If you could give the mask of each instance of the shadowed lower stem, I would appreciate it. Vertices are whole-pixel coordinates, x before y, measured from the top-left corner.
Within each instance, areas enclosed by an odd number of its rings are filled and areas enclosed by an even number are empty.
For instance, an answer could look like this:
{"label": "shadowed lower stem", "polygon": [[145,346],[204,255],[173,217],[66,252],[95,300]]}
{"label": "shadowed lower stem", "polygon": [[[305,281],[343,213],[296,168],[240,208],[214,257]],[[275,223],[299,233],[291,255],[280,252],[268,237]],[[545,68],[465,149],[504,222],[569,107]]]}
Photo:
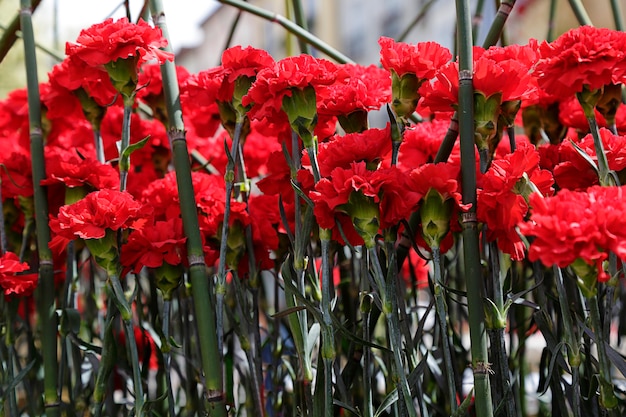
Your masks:
{"label": "shadowed lower stem", "polygon": [[469,211],[462,214],[462,226],[463,252],[471,344],[472,364],[474,379],[476,413],[482,417],[493,417],[493,407],[490,389],[489,372],[482,292],[483,280],[481,267],[476,214],[476,179],[474,135],[473,60],[472,55],[471,16],[469,10],[469,0],[456,0],[459,43],[459,121],[461,156],[462,190],[463,203],[472,205]]}
{"label": "shadowed lower stem", "polygon": [[[180,95],[174,62],[167,61],[161,67],[164,93],[168,117],[168,136],[170,140],[176,174],[184,232],[187,239],[187,246],[189,265],[189,272],[199,339],[201,357],[205,380],[205,392],[211,415],[219,417],[227,415],[223,391],[223,367],[220,353],[217,348],[218,344],[217,339],[215,303],[208,279],[198,220],[197,208],[191,176],[189,153],[186,144],[185,131],[180,103]],[[162,31],[164,38],[170,39],[161,0],[150,0],[150,7],[153,19]]]}
{"label": "shadowed lower stem", "polygon": [[416,409],[414,405],[407,378],[401,353],[402,349],[402,342],[397,308],[398,304],[396,297],[395,271],[391,271],[389,279],[385,279],[374,242],[370,242],[368,246],[368,253],[373,271],[374,280],[378,288],[381,299],[382,309],[387,322],[390,347],[393,355],[394,361],[393,379],[396,379],[399,398],[403,400],[404,404],[399,405],[402,412],[411,417],[417,417]]}
{"label": "shadowed lower stem", "polygon": [[48,223],[48,207],[46,190],[39,184],[45,177],[44,149],[41,116],[41,109],[34,36],[32,20],[31,0],[20,0],[20,19],[23,37],[28,93],[29,122],[35,216],[37,232],[37,247],[39,258],[39,279],[37,303],[40,322],[42,350],[43,356],[44,399],[47,417],[55,417],[59,415],[60,397],[57,386],[58,380],[57,343],[57,324],[52,255],[48,245],[50,240],[50,231]]}

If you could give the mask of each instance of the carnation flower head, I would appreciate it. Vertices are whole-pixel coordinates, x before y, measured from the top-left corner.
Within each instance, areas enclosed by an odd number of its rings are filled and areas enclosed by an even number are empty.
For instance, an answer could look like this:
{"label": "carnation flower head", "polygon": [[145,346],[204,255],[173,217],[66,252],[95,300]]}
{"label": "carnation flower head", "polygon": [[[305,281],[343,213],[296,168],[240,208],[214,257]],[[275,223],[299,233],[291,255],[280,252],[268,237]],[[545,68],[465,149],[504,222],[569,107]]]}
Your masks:
{"label": "carnation flower head", "polygon": [[534,69],[534,73],[538,81],[539,86],[547,93],[560,98],[568,98],[582,92],[585,87],[592,91],[599,89],[609,84],[622,84],[626,78],[626,34],[614,30],[589,26],[582,26],[568,31],[552,42],[544,42],[538,47],[541,57]]}
{"label": "carnation flower head", "polygon": [[38,274],[19,274],[27,270],[31,267],[25,262],[21,262],[18,256],[12,252],[5,252],[0,258],[0,288],[2,288],[6,298],[12,295],[19,296],[28,296],[32,294],[37,285],[38,279]]}
{"label": "carnation flower head", "polygon": [[354,64],[337,65],[338,70],[336,82],[330,85],[321,85],[318,89],[319,98],[318,109],[319,114],[337,116],[342,128],[348,133],[360,132],[368,128],[367,116],[369,111],[379,109],[391,100],[391,80],[389,72],[373,65],[365,66]]}
{"label": "carnation flower head", "polygon": [[82,60],[91,67],[100,68],[104,67],[107,71],[115,88],[127,98],[134,94],[137,83],[138,69],[145,62],[153,60],[161,64],[168,60],[173,60],[173,54],[160,49],[167,46],[167,41],[162,35],[160,28],[152,27],[141,18],[137,24],[131,23],[126,17],[115,21],[111,18],[81,31],[75,43],[66,43],[66,55]]}
{"label": "carnation flower head", "polygon": [[379,41],[382,66],[391,73],[392,83],[392,106],[397,116],[402,117],[407,117],[415,111],[420,97],[419,88],[424,82],[433,78],[437,70],[448,62],[453,57],[448,49],[434,42],[424,42],[414,45],[396,41],[386,37],[381,37]]}
{"label": "carnation flower head", "polygon": [[[608,257],[609,252],[615,253],[622,261],[626,260],[626,191],[624,187],[608,187],[595,186],[583,191],[560,190],[554,197],[542,198],[537,195],[531,195],[529,201],[532,208],[530,220],[519,224],[520,231],[526,236],[534,237],[529,249],[529,260],[534,261],[538,260],[547,266],[557,265],[562,268],[572,265],[580,267],[581,262],[593,269],[592,274],[600,281],[607,281],[610,277],[604,272],[603,263]],[[593,292],[594,287],[588,283],[585,287]]]}
{"label": "carnation flower head", "polygon": [[481,180],[481,187],[478,191],[477,198],[477,219],[487,226],[487,241],[497,241],[499,249],[511,255],[512,260],[520,260],[524,258],[524,245],[514,228],[522,221],[528,212],[528,197],[536,189],[543,195],[550,195],[554,192],[552,186],[554,181],[550,172],[539,168],[539,155],[532,145],[527,143],[502,159],[496,159]]}

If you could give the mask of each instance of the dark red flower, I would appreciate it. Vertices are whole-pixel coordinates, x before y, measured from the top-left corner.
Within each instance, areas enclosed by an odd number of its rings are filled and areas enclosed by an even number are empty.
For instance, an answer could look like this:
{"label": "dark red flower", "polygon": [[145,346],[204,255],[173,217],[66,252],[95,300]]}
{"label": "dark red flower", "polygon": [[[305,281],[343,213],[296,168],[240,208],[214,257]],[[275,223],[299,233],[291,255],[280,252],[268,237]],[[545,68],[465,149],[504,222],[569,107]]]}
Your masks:
{"label": "dark red flower", "polygon": [[114,188],[119,187],[119,173],[110,165],[101,163],[96,160],[93,148],[91,150],[79,149],[66,149],[55,146],[50,146],[45,148],[46,158],[46,172],[47,178],[41,181],[41,185],[51,185],[61,183],[70,188],[87,185],[95,189]]}
{"label": "dark red flower", "polygon": [[160,28],[153,27],[140,18],[137,24],[129,22],[127,18],[122,18],[116,21],[111,18],[81,31],[75,43],[66,43],[66,54],[80,59],[92,67],[100,67],[120,59],[137,58],[137,66],[154,59],[161,64],[166,61],[173,59],[173,54],[159,49],[167,45],[167,40],[163,38]]}
{"label": "dark red flower", "polygon": [[302,90],[310,86],[314,88],[319,85],[327,85],[335,82],[337,69],[336,65],[327,60],[315,58],[309,55],[302,55],[284,58],[274,65],[259,72],[254,83],[243,100],[244,107],[253,104],[248,116],[258,119],[264,118],[277,119],[283,119],[282,113],[283,100],[285,96],[291,97],[294,89]]}
{"label": "dark red flower", "polygon": [[[138,78],[138,87],[136,95],[137,99],[148,105],[153,110],[153,116],[163,123],[167,125],[167,111],[164,98],[163,85],[161,71],[161,66],[157,64],[144,64],[141,68]],[[190,75],[186,68],[180,66],[176,66],[176,75],[179,85],[184,84]]]}
{"label": "dark red flower", "polygon": [[327,114],[337,116],[347,116],[354,112],[360,111],[366,114],[371,110],[376,110],[391,100],[391,79],[388,72],[373,65],[365,66],[354,64],[337,65],[338,69],[336,83],[320,86],[318,90],[320,98],[317,111],[321,114]]}
{"label": "dark red flower", "polygon": [[626,191],[624,187],[605,187],[595,186],[583,191],[560,190],[554,197],[542,198],[538,195],[531,195],[529,202],[532,207],[530,221],[519,224],[520,231],[527,236],[534,236],[528,255],[531,261],[539,260],[546,266],[556,265],[560,267],[567,267],[580,259],[591,267],[595,267],[600,281],[605,281],[609,279],[601,264],[608,258],[608,252],[614,252],[621,260],[626,260]]}
{"label": "dark red flower", "polygon": [[533,188],[529,187],[528,181],[532,182],[542,195],[551,195],[553,191],[553,178],[549,171],[539,169],[539,155],[532,145],[519,146],[515,151],[504,158],[495,160],[482,178],[481,189],[478,190],[477,211],[478,220],[487,226],[487,239],[492,242],[497,240],[500,250],[511,255],[512,260],[520,260],[524,258],[524,246],[515,229],[516,225],[522,222],[528,211],[528,196],[533,193]]}
{"label": "dark red flower", "polygon": [[582,91],[585,85],[591,91],[601,88],[609,84],[622,84],[626,77],[626,34],[613,30],[588,26],[581,26],[565,33],[551,43],[543,42],[539,50],[541,57],[534,69],[540,87],[549,94],[562,98],[568,98]]}
{"label": "dark red flower", "polygon": [[166,264],[173,266],[182,265],[186,260],[186,248],[185,246],[186,238],[183,233],[182,221],[180,217],[173,217],[164,221],[156,221],[153,219],[145,225],[142,229],[134,231],[129,235],[127,243],[123,245],[120,260],[123,265],[130,268],[137,274],[143,267],[154,268],[158,268]]}
{"label": "dark red flower", "polygon": [[134,200],[130,193],[108,189],[104,189],[90,193],[83,199],[73,204],[61,207],[57,218],[59,234],[69,239],[79,238],[88,239],[99,239],[104,237],[107,231],[114,231],[129,228],[137,229],[142,227],[145,222],[144,214],[146,208],[139,202]]}
{"label": "dark red flower", "polygon": [[315,190],[309,194],[315,204],[314,212],[319,225],[324,228],[333,230],[333,238],[339,241],[344,242],[335,224],[335,220],[343,224],[343,230],[349,242],[355,245],[362,244],[371,245],[380,228],[384,229],[397,225],[400,221],[408,216],[419,200],[420,196],[411,189],[407,175],[395,167],[373,171],[368,170],[365,162],[353,162],[349,168],[337,168],[333,170],[329,178],[322,178],[315,186]]}
{"label": "dark red flower", "polygon": [[37,285],[38,279],[38,274],[26,274],[16,275],[22,272],[26,271],[30,268],[28,264],[24,262],[20,262],[19,258],[15,253],[9,252],[5,252],[0,258],[0,286],[4,291],[5,296],[9,296],[14,293],[17,296],[30,296]]}
{"label": "dark red flower", "polygon": [[[361,133],[351,133],[343,136],[339,135],[332,136],[330,140],[319,144],[318,153],[318,162],[321,175],[325,177],[330,175],[333,170],[338,167],[348,168],[352,162],[356,162],[365,161],[369,169],[376,169],[385,155],[391,151],[391,136],[389,124],[385,129],[378,129],[374,128],[366,130]],[[303,164],[310,164],[308,155],[303,157]]]}
{"label": "dark red flower", "polygon": [[414,74],[420,80],[427,80],[433,78],[436,70],[448,62],[452,57],[449,50],[435,42],[422,42],[414,45],[396,41],[390,38],[382,37],[379,40],[381,61],[382,67],[389,71],[393,70],[400,78],[407,73]]}

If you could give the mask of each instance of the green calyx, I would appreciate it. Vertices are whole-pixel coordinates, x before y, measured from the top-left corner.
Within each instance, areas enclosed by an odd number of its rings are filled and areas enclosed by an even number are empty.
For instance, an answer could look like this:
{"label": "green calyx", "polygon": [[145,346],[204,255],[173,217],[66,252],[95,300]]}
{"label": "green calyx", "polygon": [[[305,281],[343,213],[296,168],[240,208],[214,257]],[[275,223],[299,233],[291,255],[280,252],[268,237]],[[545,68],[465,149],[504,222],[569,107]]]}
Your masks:
{"label": "green calyx", "polygon": [[119,263],[117,241],[117,232],[108,229],[104,237],[97,239],[85,239],[85,243],[87,247],[99,266],[106,270],[108,275],[119,275]]}
{"label": "green calyx", "polygon": [[367,247],[373,246],[380,227],[379,219],[380,215],[378,204],[374,202],[373,197],[368,197],[357,191],[353,191],[350,196],[348,203],[344,205],[344,209],[350,216],[356,231],[364,240]]}
{"label": "green calyx", "polygon": [[449,231],[453,203],[451,199],[446,199],[435,189],[431,188],[423,199],[422,205],[419,210],[422,226],[422,236],[430,248],[439,248],[441,242]]}
{"label": "green calyx", "polygon": [[597,286],[598,272],[595,266],[589,264],[581,258],[577,258],[570,266],[577,276],[577,284],[584,297],[589,298],[597,295]]}
{"label": "green calyx", "polygon": [[356,110],[346,115],[338,115],[337,118],[341,126],[346,133],[360,133],[368,129],[368,115],[367,111],[363,110]]}
{"label": "green calyx", "polygon": [[137,71],[137,66],[139,57],[136,54],[135,56],[123,59],[121,58],[106,64],[105,68],[115,89],[123,95],[125,102],[129,99],[134,97],[137,85],[137,80],[138,76]]}
{"label": "green calyx", "polygon": [[613,125],[615,122],[616,113],[622,101],[622,88],[621,84],[609,84],[604,86],[601,96],[596,104],[596,108],[600,114],[604,117],[608,125]]}
{"label": "green calyx", "polygon": [[420,97],[418,93],[418,90],[422,82],[418,79],[416,75],[412,73],[406,73],[400,77],[393,69],[391,69],[392,85],[392,106],[395,113],[398,117],[405,118],[411,115],[415,110]]}
{"label": "green calyx", "polygon": [[498,120],[500,113],[500,108],[502,95],[499,93],[486,97],[481,92],[475,92],[474,97],[475,142],[479,151],[484,150],[489,148],[489,141],[496,137]]}
{"label": "green calyx", "polygon": [[156,286],[161,290],[164,300],[171,300],[172,295],[174,290],[180,285],[183,271],[182,265],[171,265],[167,263],[163,263],[160,267],[154,269],[154,273]]}
{"label": "green calyx", "polygon": [[82,107],[83,113],[92,126],[94,130],[100,131],[101,123],[104,117],[107,108],[101,106],[81,87],[74,91],[74,94],[78,99]]}
{"label": "green calyx", "polygon": [[586,84],[581,92],[576,93],[576,96],[583,109],[584,114],[588,118],[595,118],[595,108],[603,94],[603,87],[592,91]]}
{"label": "green calyx", "polygon": [[314,146],[314,129],[317,123],[318,119],[316,104],[316,96],[314,88],[309,85],[303,89],[295,88],[291,89],[291,96],[287,95],[283,97],[282,106],[283,111],[287,114],[291,128],[297,133],[302,140],[306,148]]}

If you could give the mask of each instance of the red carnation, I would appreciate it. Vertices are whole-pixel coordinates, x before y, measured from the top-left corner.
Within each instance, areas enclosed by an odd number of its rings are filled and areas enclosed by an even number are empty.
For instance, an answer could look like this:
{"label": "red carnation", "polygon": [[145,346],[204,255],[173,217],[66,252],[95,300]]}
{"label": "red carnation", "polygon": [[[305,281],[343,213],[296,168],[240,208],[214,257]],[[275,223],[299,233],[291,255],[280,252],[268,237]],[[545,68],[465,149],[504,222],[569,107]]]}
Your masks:
{"label": "red carnation", "polygon": [[532,145],[527,144],[518,148],[514,152],[501,159],[495,160],[492,165],[482,178],[482,187],[478,190],[477,213],[478,220],[487,225],[487,240],[492,241],[497,240],[499,248],[504,252],[510,254],[512,259],[521,260],[524,256],[524,245],[515,230],[515,226],[523,220],[528,210],[527,200],[533,189],[527,185],[527,181],[532,182],[543,196],[553,194],[553,177],[548,171],[539,169],[539,155]]}
{"label": "red carnation", "polygon": [[379,40],[381,61],[382,67],[389,71],[393,70],[400,78],[407,73],[412,73],[420,80],[425,80],[433,78],[436,70],[448,62],[452,57],[449,50],[435,42],[422,42],[414,45],[396,41],[390,38],[382,37]]}
{"label": "red carnation", "polygon": [[562,190],[552,197],[542,198],[538,195],[531,195],[529,201],[532,208],[530,221],[519,224],[520,231],[527,236],[534,236],[528,255],[531,261],[539,260],[546,266],[556,265],[560,267],[566,267],[573,264],[579,260],[596,269],[598,280],[605,281],[609,279],[602,266],[603,261],[608,258],[608,252],[614,252],[621,260],[626,260],[626,200],[624,187],[605,187],[595,186],[581,192]]}
{"label": "red carnation", "polygon": [[83,199],[73,204],[61,207],[58,216],[58,225],[60,234],[69,239],[79,238],[88,239],[99,239],[104,237],[108,231],[114,231],[127,228],[141,228],[145,222],[141,212],[146,210],[140,202],[135,201],[129,193],[108,189],[104,189],[90,193]]}
{"label": "red carnation", "polygon": [[568,98],[582,91],[585,85],[591,92],[610,84],[622,84],[626,78],[626,34],[613,30],[588,26],[581,26],[565,33],[551,43],[543,42],[539,50],[541,57],[534,69],[540,87],[549,94],[562,98]]}
{"label": "red carnation", "polygon": [[19,258],[15,253],[9,252],[5,252],[0,258],[0,286],[4,291],[5,296],[9,296],[12,294],[19,296],[25,295],[26,296],[31,295],[37,285],[38,279],[37,273],[29,274],[16,275],[30,268],[28,264],[24,262],[20,262]]}
{"label": "red carnation", "polygon": [[160,28],[153,27],[140,18],[137,24],[129,22],[127,18],[122,18],[116,21],[111,18],[81,31],[75,43],[66,43],[66,54],[80,59],[92,67],[101,67],[117,60],[130,58],[137,59],[137,67],[147,61],[154,60],[161,64],[168,60],[173,60],[173,54],[159,49],[167,46],[167,41],[162,35]]}

